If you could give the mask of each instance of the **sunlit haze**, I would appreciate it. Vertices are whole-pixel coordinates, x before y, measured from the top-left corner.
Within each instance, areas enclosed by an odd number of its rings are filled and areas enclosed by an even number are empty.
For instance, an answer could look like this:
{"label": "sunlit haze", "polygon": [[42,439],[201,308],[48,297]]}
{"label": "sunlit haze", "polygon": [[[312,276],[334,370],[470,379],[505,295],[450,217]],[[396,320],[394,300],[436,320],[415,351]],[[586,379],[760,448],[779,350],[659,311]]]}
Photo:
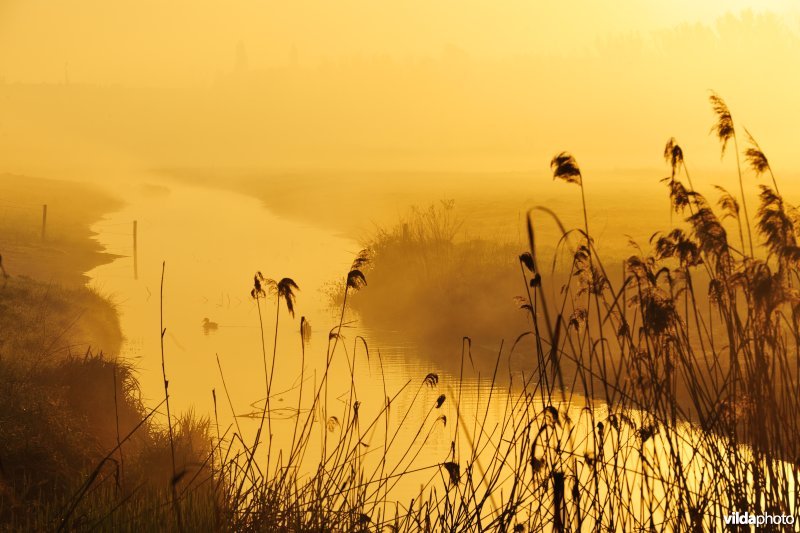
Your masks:
{"label": "sunlit haze", "polygon": [[793,145],[800,111],[794,100],[800,77],[797,1],[678,2],[614,2],[613,7],[594,1],[545,2],[415,1],[396,3],[349,1],[256,2],[162,1],[5,1],[0,4],[0,78],[2,86],[0,144],[6,165],[15,170],[68,173],[124,166],[139,168],[216,165],[244,168],[280,168],[522,170],[544,169],[552,153],[566,148],[576,153],[587,168],[637,168],[659,166],[659,148],[670,135],[680,139],[695,166],[712,167],[718,164],[713,141],[706,134],[710,118],[705,99],[710,88],[722,94],[782,171],[796,170],[800,161]]}
{"label": "sunlit haze", "polygon": [[800,0],[0,0],[0,531],[167,531],[457,532],[719,531],[747,523],[789,531],[800,522],[800,105]]}

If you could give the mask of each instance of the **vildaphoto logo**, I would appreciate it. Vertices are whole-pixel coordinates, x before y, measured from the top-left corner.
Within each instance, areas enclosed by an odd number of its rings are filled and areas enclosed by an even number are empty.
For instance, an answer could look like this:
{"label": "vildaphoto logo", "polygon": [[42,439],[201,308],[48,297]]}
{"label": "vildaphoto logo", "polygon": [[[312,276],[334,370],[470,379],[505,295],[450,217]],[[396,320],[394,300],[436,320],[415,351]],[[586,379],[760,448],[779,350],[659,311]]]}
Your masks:
{"label": "vildaphoto logo", "polygon": [[786,515],[776,514],[772,515],[764,513],[759,515],[751,514],[747,512],[741,513],[735,512],[724,517],[725,525],[753,525],[757,526],[776,525],[794,525],[796,518],[792,515]]}

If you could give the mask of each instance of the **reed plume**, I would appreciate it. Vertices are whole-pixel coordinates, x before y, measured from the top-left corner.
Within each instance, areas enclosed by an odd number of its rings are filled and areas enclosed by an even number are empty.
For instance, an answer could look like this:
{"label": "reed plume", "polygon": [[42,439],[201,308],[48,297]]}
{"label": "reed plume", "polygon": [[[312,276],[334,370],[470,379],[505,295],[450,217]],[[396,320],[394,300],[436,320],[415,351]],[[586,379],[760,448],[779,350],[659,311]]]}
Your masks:
{"label": "reed plume", "polygon": [[724,101],[717,93],[712,91],[709,98],[713,110],[717,118],[716,123],[712,126],[711,131],[715,133],[718,139],[721,143],[721,152],[723,156],[728,143],[731,139],[735,139],[735,132],[734,125],[731,113],[727,105]]}
{"label": "reed plume", "polygon": [[671,165],[672,173],[673,179],[679,171],[680,167],[683,163],[683,152],[681,148],[674,137],[671,137],[666,144],[663,155],[666,161]]}
{"label": "reed plume", "polygon": [[561,152],[552,158],[550,165],[553,172],[554,179],[560,179],[568,183],[572,183],[582,185],[582,175],[576,160],[573,155],[567,152]]}
{"label": "reed plume", "polygon": [[775,190],[777,194],[779,191],[776,179],[768,160],[765,154],[755,139],[745,127],[745,129],[750,146],[745,151],[745,158],[749,165],[756,175],[758,177],[767,172],[769,173]]}
{"label": "reed plume", "polygon": [[[754,249],[750,225],[750,222],[744,190],[743,180],[739,158],[739,154],[738,143],[731,113],[727,105],[724,101],[717,93],[712,91],[709,98],[713,110],[717,118],[716,123],[712,126],[711,131],[715,133],[721,144],[721,157],[723,157],[728,143],[732,138],[735,146],[737,170],[740,189],[741,201],[742,208],[744,215],[744,226],[747,235],[749,247],[750,257],[754,257]],[[742,245],[742,253],[745,253],[744,246],[744,234],[741,235]]]}
{"label": "reed plume", "polygon": [[671,137],[666,143],[663,154],[665,161],[670,165],[671,171],[671,177],[665,180],[666,181],[675,182],[681,168],[684,170],[689,186],[690,190],[695,190],[688,170],[685,163],[683,150],[674,137]]}
{"label": "reed plume", "polygon": [[289,278],[283,278],[276,284],[276,291],[279,300],[283,300],[285,303],[288,311],[294,318],[294,307],[296,296],[294,293],[295,290],[299,290],[299,288],[293,280]]}

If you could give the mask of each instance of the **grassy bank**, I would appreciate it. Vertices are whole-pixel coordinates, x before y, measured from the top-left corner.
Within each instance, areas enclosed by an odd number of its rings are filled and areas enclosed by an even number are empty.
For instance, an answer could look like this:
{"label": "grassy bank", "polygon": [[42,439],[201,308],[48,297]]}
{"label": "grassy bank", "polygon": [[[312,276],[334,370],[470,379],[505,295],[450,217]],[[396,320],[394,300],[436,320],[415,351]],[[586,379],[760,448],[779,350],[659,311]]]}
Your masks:
{"label": "grassy bank", "polygon": [[[112,350],[119,345],[120,333],[115,313],[106,300],[82,288],[67,289],[31,280],[12,279],[0,293],[0,389],[4,391],[0,398],[0,528],[29,531],[54,529],[86,480],[92,477],[92,494],[76,511],[81,520],[99,520],[109,511],[108,506],[96,507],[97,498],[137,496],[148,491],[160,494],[170,481],[170,444],[163,426],[141,402],[134,368],[114,359],[114,351],[103,352],[102,347]],[[207,427],[189,417],[176,424],[175,448],[181,468],[202,464],[202,446],[207,446]]]}
{"label": "grassy bank", "polygon": [[[113,256],[104,253],[100,244],[91,239],[90,225],[106,213],[112,211],[121,205],[119,200],[96,187],[81,183],[10,174],[0,174],[0,252],[3,256],[3,262],[8,274],[15,276],[27,276],[35,279],[69,285],[83,284],[86,280],[84,273],[96,266],[113,260]],[[43,205],[47,205],[47,217],[43,235]]]}
{"label": "grassy bank", "polygon": [[[0,530],[29,531],[54,530],[68,512],[73,527],[124,530],[129,524],[120,523],[110,509],[123,497],[134,508],[170,500],[164,488],[171,486],[173,450],[177,472],[182,472],[181,488],[190,485],[188,480],[201,473],[209,445],[207,423],[188,415],[176,420],[172,440],[159,420],[141,402],[135,369],[116,359],[123,339],[113,303],[85,286],[84,272],[111,259],[91,237],[89,226],[103,214],[119,205],[115,199],[88,185],[0,174],[0,253],[4,270],[0,273],[0,393]],[[160,514],[157,509],[142,509],[156,530]],[[48,204],[48,220],[42,236],[42,204]]]}
{"label": "grassy bank", "polygon": [[[434,354],[458,344],[462,336],[467,335],[474,341],[476,350],[493,362],[495,351],[502,339],[512,339],[525,329],[527,318],[519,308],[520,283],[517,246],[487,239],[469,238],[463,229],[465,221],[460,215],[453,201],[440,201],[423,208],[413,207],[394,225],[378,229],[364,244],[371,259],[364,269],[370,280],[369,290],[354,295],[351,300],[352,309],[358,313],[362,325],[379,333],[380,338],[390,340],[395,336],[431,352],[429,356],[440,369],[457,370],[457,362],[436,358]],[[331,287],[335,305],[341,305],[344,286]]]}
{"label": "grassy bank", "polygon": [[[360,242],[372,240],[376,228],[390,228],[407,215],[409,206],[425,207],[435,199],[453,199],[464,222],[462,234],[472,239],[524,245],[524,214],[531,205],[545,205],[559,214],[566,225],[572,227],[582,222],[581,214],[573,209],[575,204],[551,178],[545,161],[536,161],[530,170],[511,172],[497,172],[355,171],[315,169],[283,171],[265,169],[219,168],[174,168],[161,170],[162,175],[180,182],[233,191],[256,198],[271,212],[286,218],[334,230]],[[658,180],[664,174],[655,160],[654,165],[648,169],[627,168],[621,163],[596,174],[597,186],[592,188],[593,202],[588,206],[590,218],[596,220],[601,249],[608,258],[621,261],[626,256],[629,237],[644,241],[652,228],[629,223],[629,217],[647,219],[657,228],[670,223],[668,204],[662,200],[654,211],[653,202],[662,192]],[[543,251],[552,251],[561,235],[557,226],[545,223],[538,228]],[[723,171],[697,180],[707,183],[726,179]]]}

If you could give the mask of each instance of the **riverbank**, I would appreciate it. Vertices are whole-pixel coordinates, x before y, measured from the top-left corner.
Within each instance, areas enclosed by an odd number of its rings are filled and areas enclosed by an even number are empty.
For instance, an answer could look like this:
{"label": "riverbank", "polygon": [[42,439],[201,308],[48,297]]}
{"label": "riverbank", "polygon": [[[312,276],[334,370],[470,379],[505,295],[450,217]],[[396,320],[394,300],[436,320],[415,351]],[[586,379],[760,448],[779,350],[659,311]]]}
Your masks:
{"label": "riverbank", "polygon": [[[0,332],[4,341],[0,345],[0,356],[9,356],[24,348],[30,350],[37,344],[48,352],[62,357],[91,350],[116,355],[121,347],[122,337],[119,321],[113,304],[86,286],[86,272],[97,266],[112,261],[115,256],[105,253],[101,245],[92,238],[91,226],[106,213],[119,208],[122,202],[98,188],[81,183],[0,173],[0,249],[7,278],[0,295]],[[47,204],[47,219],[43,222],[42,209]]]}
{"label": "riverbank", "polygon": [[[93,239],[90,226],[104,215],[120,207],[121,201],[95,186],[82,183],[4,173],[0,175],[0,250],[5,268],[10,276],[24,276],[45,282],[50,282],[73,286],[84,285],[88,279],[84,273],[99,265],[111,262],[116,256],[105,253],[101,245]],[[43,205],[48,207],[43,233]]]}
{"label": "riverbank", "polygon": [[[117,359],[123,340],[119,318],[113,303],[87,286],[85,272],[112,259],[93,238],[89,227],[108,211],[119,208],[120,202],[97,188],[84,184],[0,174],[0,246],[5,274],[0,273],[0,399],[0,530],[53,530],[86,479],[94,475],[100,494],[115,485],[115,494],[137,486],[159,491],[169,483],[169,450],[164,430],[151,423],[148,408],[143,404],[134,367]],[[176,423],[174,448],[182,465],[198,459],[187,447],[193,446],[190,432],[200,426]],[[42,237],[40,213],[42,204],[48,204],[48,220]],[[107,456],[124,439],[125,448]],[[124,436],[139,428],[129,439]]]}
{"label": "riverbank", "polygon": [[[282,217],[329,229],[365,244],[374,237],[376,229],[394,226],[414,206],[421,208],[442,200],[454,201],[457,216],[464,221],[456,237],[462,240],[480,239],[519,245],[520,251],[526,248],[525,213],[535,206],[544,206],[556,213],[565,228],[583,227],[580,193],[553,179],[544,160],[539,166],[529,171],[463,172],[406,171],[354,171],[315,169],[277,170],[203,167],[193,168],[165,168],[157,171],[164,178],[194,185],[238,192],[257,199],[271,212]],[[608,260],[621,261],[632,254],[630,239],[645,246],[654,229],[670,227],[673,219],[664,197],[667,187],[660,181],[669,170],[654,167],[638,169],[594,169],[586,176],[586,195],[588,214],[598,249]],[[561,236],[560,230],[548,214],[533,212],[537,235],[537,253],[542,257],[551,257]],[[696,184],[727,183],[723,176],[715,174],[695,178]],[[647,225],[630,225],[631,219],[648,221]]]}

